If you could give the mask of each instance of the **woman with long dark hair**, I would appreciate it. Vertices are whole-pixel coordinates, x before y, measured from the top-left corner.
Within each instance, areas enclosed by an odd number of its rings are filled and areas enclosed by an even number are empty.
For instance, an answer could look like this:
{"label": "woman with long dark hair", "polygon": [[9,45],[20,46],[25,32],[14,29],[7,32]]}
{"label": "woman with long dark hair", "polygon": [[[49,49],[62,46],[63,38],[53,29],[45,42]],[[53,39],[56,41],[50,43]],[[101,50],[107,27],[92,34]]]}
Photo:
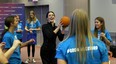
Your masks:
{"label": "woman with long dark hair", "polygon": [[53,11],[49,11],[46,15],[47,20],[47,24],[42,25],[43,39],[44,42],[43,43],[41,47],[40,55],[42,60],[43,64],[57,64],[57,61],[55,57],[56,51],[56,38],[58,37],[60,41],[62,41],[64,37],[64,31],[65,27],[64,26],[61,32],[60,27],[61,29],[62,25],[60,22],[58,26],[55,25],[55,13]]}
{"label": "woman with long dark hair", "polygon": [[108,31],[107,29],[106,31],[105,23],[104,19],[102,17],[99,17],[95,18],[95,26],[93,32],[94,36],[98,38],[98,39],[103,41],[106,45],[106,46],[110,46],[110,45],[112,41],[110,34]]}

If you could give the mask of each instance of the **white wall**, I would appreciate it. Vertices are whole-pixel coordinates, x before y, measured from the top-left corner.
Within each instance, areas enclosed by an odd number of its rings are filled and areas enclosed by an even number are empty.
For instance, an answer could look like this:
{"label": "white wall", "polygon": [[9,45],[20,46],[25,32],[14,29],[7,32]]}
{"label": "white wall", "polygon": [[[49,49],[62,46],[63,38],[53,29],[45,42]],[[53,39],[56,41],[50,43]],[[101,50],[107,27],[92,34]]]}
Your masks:
{"label": "white wall", "polygon": [[71,16],[73,11],[76,9],[82,9],[86,11],[87,13],[88,11],[88,0],[64,0],[64,12],[65,10],[64,15],[69,16]]}
{"label": "white wall", "polygon": [[104,18],[105,19],[105,23],[106,27],[109,31],[110,32],[116,32],[116,4],[112,4],[112,0],[90,0],[90,13],[91,27],[93,30],[94,26],[94,19],[98,16],[100,16]]}

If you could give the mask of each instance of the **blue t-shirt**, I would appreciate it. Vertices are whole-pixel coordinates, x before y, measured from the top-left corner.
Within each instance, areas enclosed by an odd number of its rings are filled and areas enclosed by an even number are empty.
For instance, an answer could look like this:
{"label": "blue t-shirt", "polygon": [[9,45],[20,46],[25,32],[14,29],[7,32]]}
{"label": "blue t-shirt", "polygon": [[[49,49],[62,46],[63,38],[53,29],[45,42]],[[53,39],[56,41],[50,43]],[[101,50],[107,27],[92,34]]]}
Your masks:
{"label": "blue t-shirt", "polygon": [[[22,22],[19,22],[17,27],[16,30],[17,31],[18,30],[22,30],[23,31],[24,29]],[[17,37],[18,39],[22,39],[23,36],[23,32],[22,32],[16,32]]]}
{"label": "blue t-shirt", "polygon": [[[73,36],[67,39],[68,40],[63,41],[59,44],[56,52],[56,56],[54,56],[58,59],[61,59],[66,61],[67,63],[68,64],[79,64],[78,60],[80,59],[77,58],[78,52],[78,48],[76,48],[76,42],[75,44],[76,40],[75,42],[75,36]],[[86,50],[87,48],[86,52],[87,50],[87,55],[86,64],[102,64],[102,62],[108,62],[108,52],[106,47],[104,43],[101,41],[95,38],[91,39],[93,40],[93,47],[92,45],[93,56],[91,55],[90,46],[88,42],[88,39],[86,39],[87,41],[87,45]]]}
{"label": "blue t-shirt", "polygon": [[[32,21],[31,23],[27,23],[29,22],[27,21],[26,25],[28,29],[33,28],[31,29],[35,29],[41,26],[41,25],[38,19],[37,19],[35,23]],[[33,30],[33,33],[36,33],[36,30]]]}
{"label": "blue t-shirt", "polygon": [[[1,41],[5,42],[5,49],[8,49],[12,47],[14,40],[15,39],[17,39],[16,36],[15,32],[14,34],[8,31],[8,32],[5,33],[3,37],[3,40]],[[17,64],[12,62],[19,61],[17,62],[18,64],[21,63],[20,52],[20,47],[17,47],[16,49],[10,57],[8,61],[9,61],[10,64]]]}
{"label": "blue t-shirt", "polygon": [[[107,31],[109,30],[105,30],[105,34],[104,32],[106,38],[111,42],[112,42],[112,39],[109,32]],[[98,30],[98,38],[100,41],[100,38],[101,30]],[[92,30],[93,35],[94,34],[94,30]]]}
{"label": "blue t-shirt", "polygon": [[[38,19],[37,18],[35,23],[32,21],[31,23],[27,23],[29,22],[27,21],[26,25],[28,29],[33,28],[31,29],[35,29],[41,26],[41,25]],[[29,40],[33,38],[35,41],[35,42],[29,44],[37,44],[36,39],[37,35],[37,31],[35,30],[32,31],[33,33],[28,32],[27,36],[27,40]]]}

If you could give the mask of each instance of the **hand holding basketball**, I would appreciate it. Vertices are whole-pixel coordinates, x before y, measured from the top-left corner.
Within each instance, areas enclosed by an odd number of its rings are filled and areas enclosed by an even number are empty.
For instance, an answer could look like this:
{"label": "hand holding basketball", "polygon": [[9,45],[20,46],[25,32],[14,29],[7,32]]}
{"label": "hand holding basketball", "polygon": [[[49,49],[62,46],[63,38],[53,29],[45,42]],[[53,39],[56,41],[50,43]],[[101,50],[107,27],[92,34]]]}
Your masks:
{"label": "hand holding basketball", "polygon": [[70,18],[66,16],[64,16],[62,17],[60,22],[62,23],[63,27],[67,27],[70,23]]}

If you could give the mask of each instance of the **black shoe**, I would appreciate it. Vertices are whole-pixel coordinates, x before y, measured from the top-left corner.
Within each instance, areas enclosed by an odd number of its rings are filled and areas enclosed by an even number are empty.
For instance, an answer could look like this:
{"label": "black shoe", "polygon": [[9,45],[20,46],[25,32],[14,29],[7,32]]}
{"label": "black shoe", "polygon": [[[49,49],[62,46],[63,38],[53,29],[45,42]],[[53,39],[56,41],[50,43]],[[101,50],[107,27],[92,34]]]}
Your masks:
{"label": "black shoe", "polygon": [[21,64],[27,64],[23,62],[22,62]]}

